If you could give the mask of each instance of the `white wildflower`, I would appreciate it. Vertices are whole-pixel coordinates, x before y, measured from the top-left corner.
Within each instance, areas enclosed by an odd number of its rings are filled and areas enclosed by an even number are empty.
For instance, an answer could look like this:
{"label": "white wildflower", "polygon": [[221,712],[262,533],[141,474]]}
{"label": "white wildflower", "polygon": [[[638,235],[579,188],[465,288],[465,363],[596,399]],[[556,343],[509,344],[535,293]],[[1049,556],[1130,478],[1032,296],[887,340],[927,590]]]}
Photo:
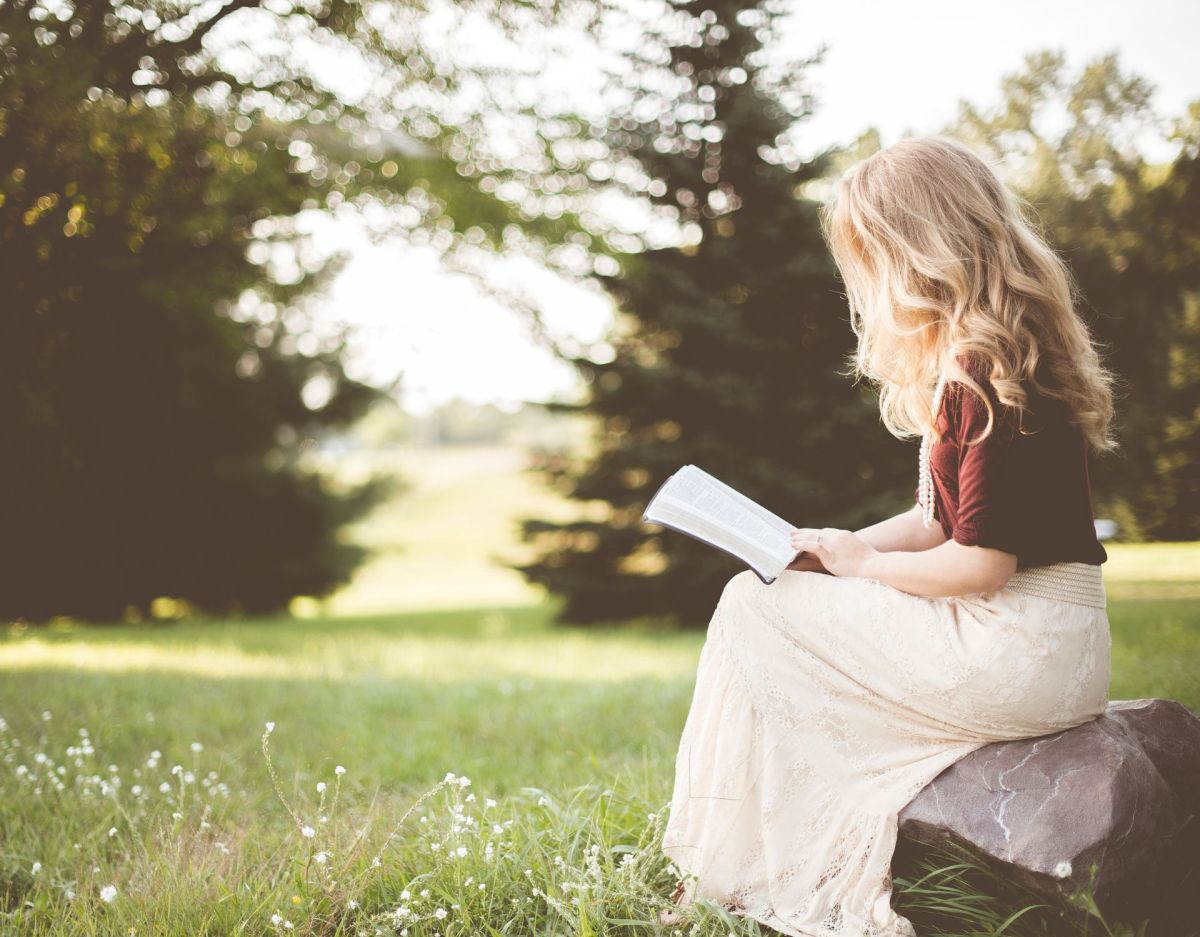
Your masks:
{"label": "white wildflower", "polygon": [[311,826],[305,825],[300,830],[302,836],[306,838],[313,838],[315,835],[315,830]]}
{"label": "white wildflower", "polygon": [[328,854],[324,852],[318,852],[314,857],[315,861],[320,865],[325,865],[328,859]]}
{"label": "white wildflower", "polygon": [[275,727],[275,722],[269,721],[265,723],[265,729],[267,734],[272,733]]}
{"label": "white wildflower", "polygon": [[346,769],[341,765],[337,765],[334,770],[336,775],[340,777],[346,773]]}
{"label": "white wildflower", "polygon": [[281,924],[283,920],[282,915],[276,913],[271,916],[270,921],[273,925],[277,926]]}
{"label": "white wildflower", "polygon": [[1072,866],[1070,862],[1066,860],[1061,860],[1054,866],[1054,875],[1060,878],[1065,878],[1071,875],[1072,871]]}
{"label": "white wildflower", "polygon": [[440,920],[446,917],[448,912],[442,907],[437,907],[434,912],[434,916]]}
{"label": "white wildflower", "polygon": [[35,861],[31,867],[31,875],[37,875],[42,868],[42,864]]}
{"label": "white wildflower", "polygon": [[327,788],[326,782],[321,781],[316,784],[316,789],[318,793],[324,793]]}
{"label": "white wildflower", "polygon": [[190,750],[194,753],[200,753],[203,749],[203,745],[197,741],[190,744]]}
{"label": "white wildflower", "polygon": [[116,886],[110,884],[102,887],[99,894],[100,898],[107,903],[113,902],[117,896],[117,890]]}

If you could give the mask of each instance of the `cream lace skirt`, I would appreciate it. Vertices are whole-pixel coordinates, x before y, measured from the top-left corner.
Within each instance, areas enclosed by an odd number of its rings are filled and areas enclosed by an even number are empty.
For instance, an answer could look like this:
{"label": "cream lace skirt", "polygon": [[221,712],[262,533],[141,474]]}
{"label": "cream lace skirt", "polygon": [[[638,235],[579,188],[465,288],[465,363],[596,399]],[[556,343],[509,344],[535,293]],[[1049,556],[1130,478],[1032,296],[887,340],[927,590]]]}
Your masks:
{"label": "cream lace skirt", "polygon": [[662,849],[675,864],[690,897],[701,896],[795,937],[915,937],[911,922],[891,909],[891,868],[899,811],[939,772],[968,753],[993,741],[1039,736],[1084,722],[1104,712],[1109,694],[1110,636],[1101,568],[1080,562],[1019,569],[1002,591],[951,597],[920,597],[871,579],[789,570],[768,586],[747,570],[729,580],[711,620],[700,657],[694,694],[677,753],[674,789]]}

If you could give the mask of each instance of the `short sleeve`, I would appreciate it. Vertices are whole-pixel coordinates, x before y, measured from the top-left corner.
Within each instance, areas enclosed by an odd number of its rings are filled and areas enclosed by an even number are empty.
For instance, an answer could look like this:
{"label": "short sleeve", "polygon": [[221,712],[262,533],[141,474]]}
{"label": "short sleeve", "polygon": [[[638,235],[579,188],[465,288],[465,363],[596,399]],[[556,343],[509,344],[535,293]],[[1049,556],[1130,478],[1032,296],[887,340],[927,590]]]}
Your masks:
{"label": "short sleeve", "polygon": [[966,385],[956,383],[952,411],[960,453],[958,471],[958,506],[951,538],[960,544],[984,546],[1015,553],[1017,545],[1013,536],[1013,524],[1018,515],[1019,475],[1016,460],[1020,455],[1016,430],[1015,411],[1000,402],[989,381],[977,379],[988,395],[993,410],[993,426],[986,439],[971,446],[988,424],[988,411],[982,399]]}

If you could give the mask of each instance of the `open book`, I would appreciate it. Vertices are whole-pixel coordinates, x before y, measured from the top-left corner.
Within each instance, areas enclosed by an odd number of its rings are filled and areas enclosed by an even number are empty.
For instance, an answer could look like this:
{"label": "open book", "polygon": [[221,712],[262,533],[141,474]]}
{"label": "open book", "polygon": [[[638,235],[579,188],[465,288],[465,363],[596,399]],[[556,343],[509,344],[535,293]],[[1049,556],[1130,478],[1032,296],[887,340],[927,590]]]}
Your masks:
{"label": "open book", "polygon": [[647,505],[642,519],[690,536],[735,556],[747,564],[764,583],[772,583],[799,553],[789,544],[792,525],[696,466],[689,464],[679,469],[663,483]]}

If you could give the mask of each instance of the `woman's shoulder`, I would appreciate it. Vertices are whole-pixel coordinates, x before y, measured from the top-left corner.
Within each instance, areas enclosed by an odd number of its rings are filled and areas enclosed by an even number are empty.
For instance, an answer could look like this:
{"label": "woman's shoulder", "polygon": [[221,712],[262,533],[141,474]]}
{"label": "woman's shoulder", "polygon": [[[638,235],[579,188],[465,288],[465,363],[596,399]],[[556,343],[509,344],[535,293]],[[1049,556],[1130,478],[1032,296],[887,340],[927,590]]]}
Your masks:
{"label": "woman's shoulder", "polygon": [[[953,357],[961,373],[948,373],[944,393],[946,397],[948,416],[951,422],[961,427],[968,424],[986,423],[989,402],[998,417],[1001,404],[990,379],[991,363],[979,353],[961,352]],[[979,391],[962,379],[962,374],[974,382]],[[980,390],[985,397],[979,395]]]}
{"label": "woman's shoulder", "polygon": [[1025,435],[1062,422],[1066,416],[1061,399],[1040,394],[1027,380],[1019,381],[1026,395],[1024,408],[1002,402],[992,380],[992,363],[986,356],[976,352],[962,352],[954,357],[961,370],[976,384],[983,396],[968,384],[952,377],[946,383],[948,417],[961,428],[981,428],[987,424],[989,407],[992,412],[993,428],[1005,436]]}
{"label": "woman's shoulder", "polygon": [[[977,351],[961,351],[954,354],[953,358],[961,373],[965,375],[986,389],[990,388],[990,377],[993,365],[987,356]],[[950,373],[949,377],[950,383],[960,386],[964,386],[958,374]]]}

